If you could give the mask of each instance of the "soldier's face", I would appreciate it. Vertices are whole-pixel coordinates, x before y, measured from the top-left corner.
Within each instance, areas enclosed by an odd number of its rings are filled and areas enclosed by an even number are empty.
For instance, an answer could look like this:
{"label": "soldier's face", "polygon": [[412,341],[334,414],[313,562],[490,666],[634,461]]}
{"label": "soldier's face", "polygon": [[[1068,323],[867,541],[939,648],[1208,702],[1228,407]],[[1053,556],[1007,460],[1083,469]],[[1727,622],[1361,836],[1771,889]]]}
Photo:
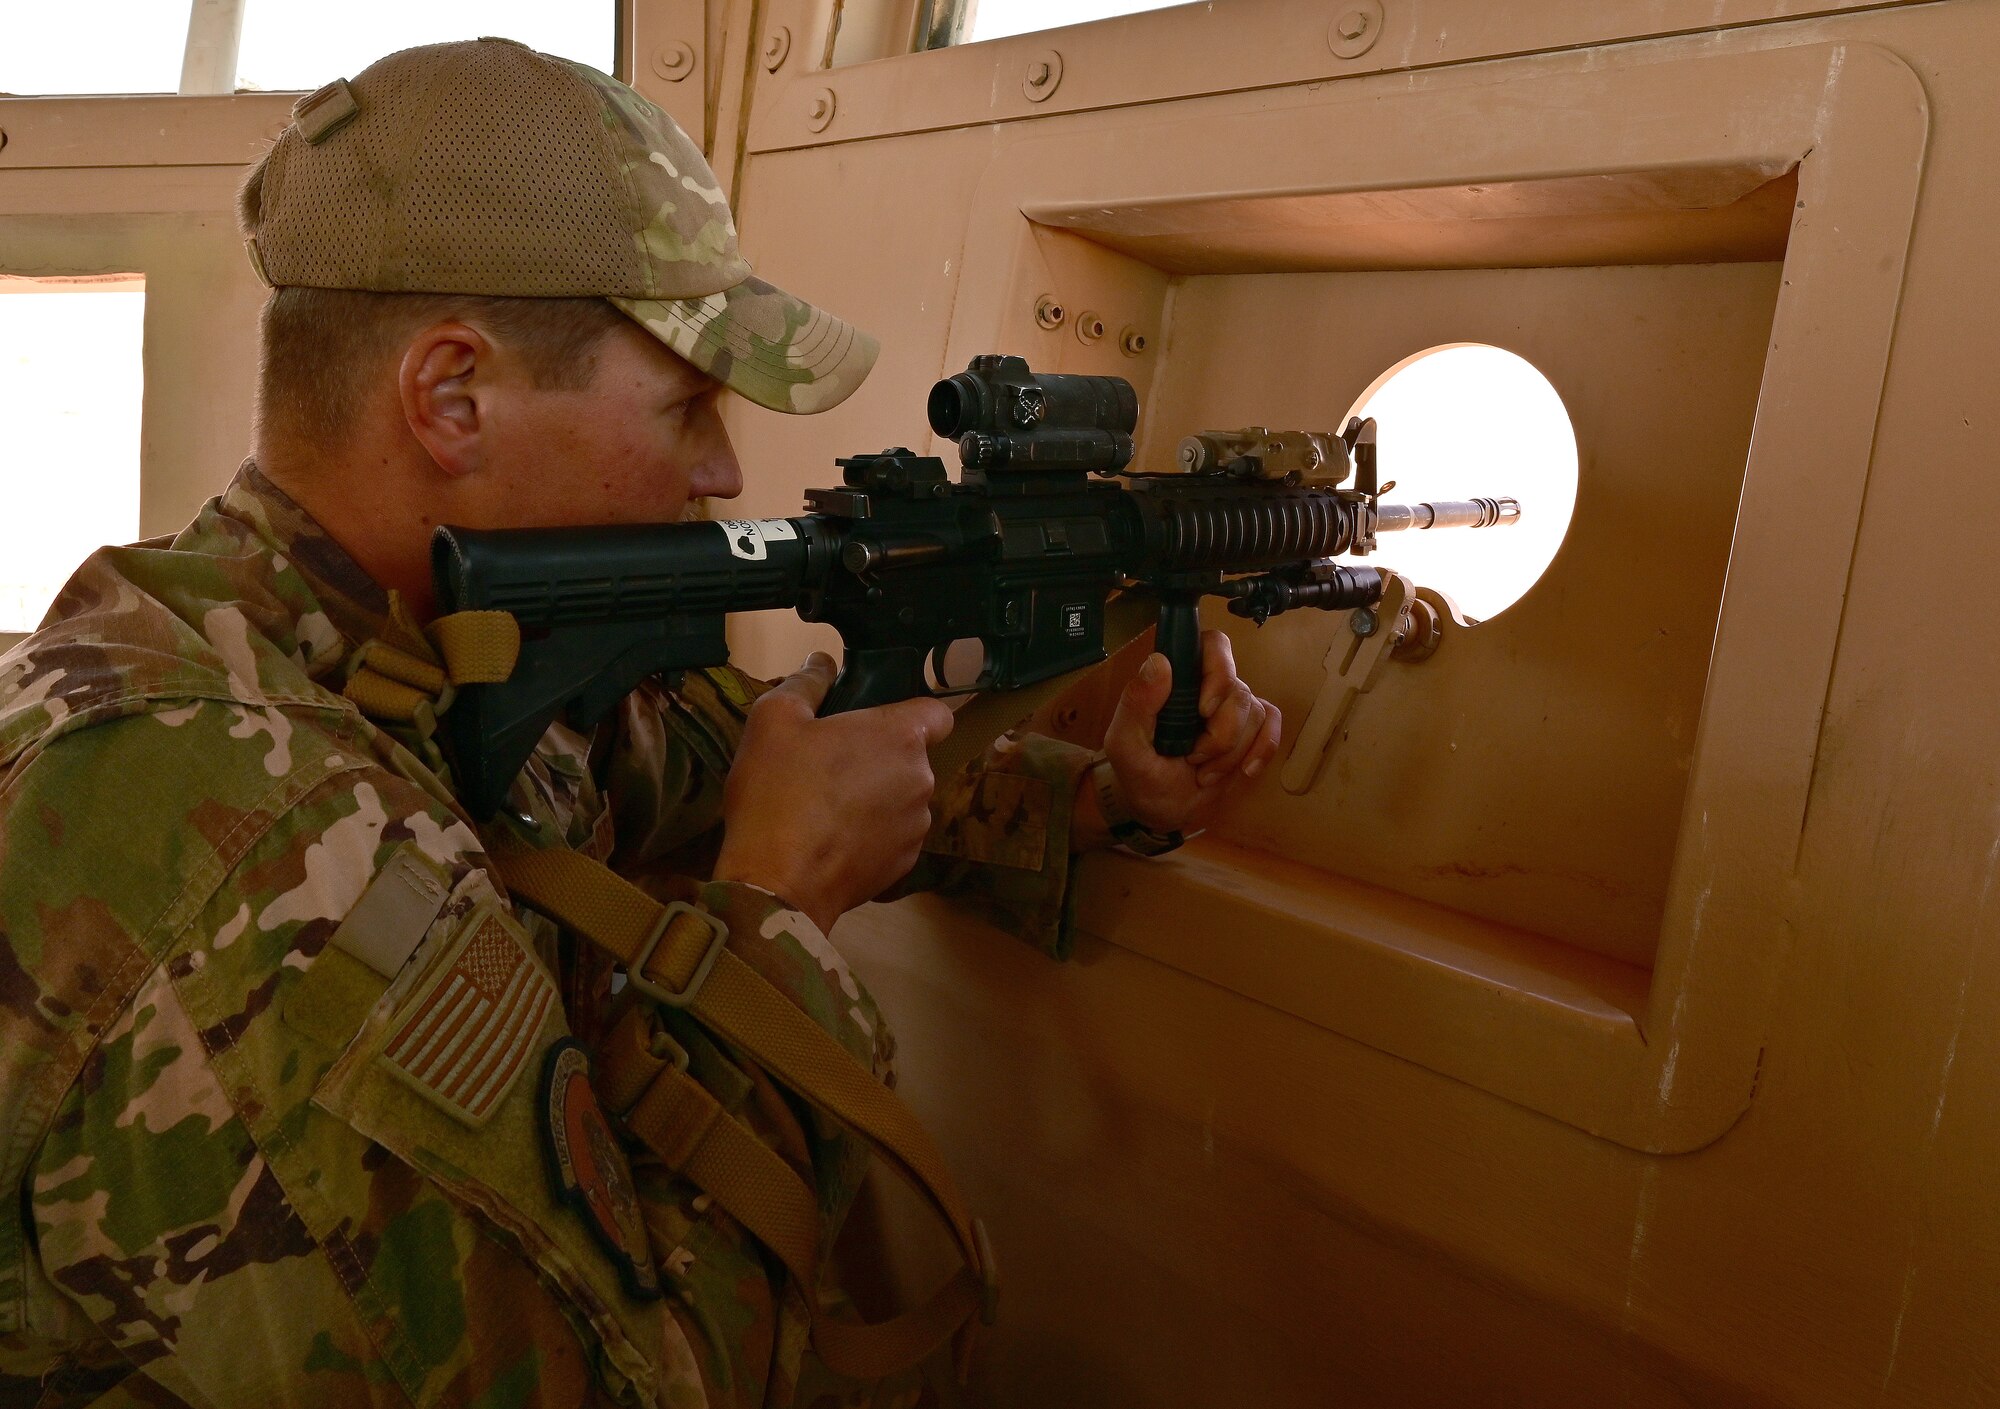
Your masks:
{"label": "soldier's face", "polygon": [[582,390],[522,388],[498,410],[503,418],[486,438],[490,487],[501,491],[493,504],[499,522],[522,526],[674,522],[694,497],[734,498],[742,489],[741,470],[717,410],[721,387],[633,323],[608,331],[596,349],[597,369],[592,382]]}

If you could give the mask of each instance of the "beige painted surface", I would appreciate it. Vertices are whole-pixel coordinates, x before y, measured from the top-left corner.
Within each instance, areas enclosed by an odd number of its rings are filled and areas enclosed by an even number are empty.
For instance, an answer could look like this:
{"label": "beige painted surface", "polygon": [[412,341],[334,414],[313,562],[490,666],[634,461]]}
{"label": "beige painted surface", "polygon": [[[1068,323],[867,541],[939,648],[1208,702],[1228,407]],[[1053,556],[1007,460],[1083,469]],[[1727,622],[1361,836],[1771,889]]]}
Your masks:
{"label": "beige painted surface", "polygon": [[[1565,941],[1563,880],[1656,875],[1662,859],[1628,823],[1626,788],[1646,789],[1640,756],[1616,782],[1579,771],[1538,801],[1574,816],[1596,859],[1529,834],[1494,876],[1452,876],[1450,847],[1487,821],[1483,808],[1432,792],[1428,890],[1477,891],[1487,919],[1532,920],[1468,938],[1465,914],[1445,911],[1418,928],[1385,926],[1380,904],[1297,905],[1282,867],[1192,856],[1157,869],[1143,896],[1125,905],[1116,885],[1083,890],[1095,932],[1370,1043],[1634,1148],[1663,1152],[1699,1149],[1729,1128],[1751,1100],[1790,926],[1788,879],[1798,847],[1929,127],[1925,95],[1912,70],[1885,48],[1806,37],[1727,50],[1689,39],[1289,91],[1231,95],[952,136],[940,132],[771,155],[769,187],[747,177],[741,196],[755,214],[765,189],[797,203],[810,239],[752,252],[768,264],[793,250],[805,267],[776,272],[850,314],[884,298],[891,325],[938,329],[943,351],[894,348],[947,371],[994,347],[1023,351],[1044,367],[1131,376],[1144,396],[1142,467],[1197,425],[1174,422],[1173,367],[1240,362],[1239,381],[1289,386],[1369,333],[1311,326],[1309,303],[1283,300],[1220,346],[1176,326],[1183,293],[1195,286],[1106,247],[1138,233],[1197,224],[1218,206],[1286,222],[1300,200],[1425,191],[1417,224],[1433,231],[1459,217],[1438,191],[1575,192],[1595,176],[1593,211],[1673,224],[1776,170],[1796,170],[1797,192],[1775,303],[1724,301],[1737,332],[1770,324],[1729,567],[1680,808],[1646,808],[1652,827],[1674,834],[1655,943],[1647,947],[1626,897],[1626,933],[1592,924],[1592,947],[1535,941],[1553,926]],[[1647,496],[1664,510],[1714,434],[1690,412],[1665,443],[1626,441],[1642,458],[1595,475],[1599,548],[1572,547],[1549,608],[1573,622],[1635,590],[1620,544],[1644,538]],[[1643,692],[1690,618],[1627,618],[1588,646],[1598,681],[1628,678],[1624,713],[1570,709],[1593,737],[1647,738],[1655,761],[1691,723]],[[1490,260],[1512,238],[1545,257],[1539,222],[1495,219],[1518,234],[1482,233],[1486,271],[1413,274],[1394,322],[1428,317],[1442,342],[1506,283]],[[892,204],[914,166],[970,183],[962,234],[868,223],[807,223],[807,210]],[[753,417],[739,421],[760,511],[784,512],[810,477],[812,424]],[[1471,698],[1560,751],[1572,737],[1540,725],[1550,659],[1534,653],[1483,674]],[[1617,359],[1591,346],[1596,404],[1574,408],[1588,427],[1664,416],[1649,379],[1609,377]],[[1142,356],[1035,325],[1034,306],[1043,294],[1155,335]],[[776,672],[796,661],[810,633],[788,618],[742,618],[735,635],[751,665]],[[1283,245],[1290,270],[1341,273],[1319,287],[1368,286],[1342,249],[1318,238]],[[1248,942],[1224,951],[1188,941],[1178,914],[1231,916]],[[1291,814],[1295,833],[1338,831],[1343,796],[1328,786]],[[1516,741],[1501,729],[1458,741],[1471,773],[1500,766]],[[1352,373],[1341,406],[1419,343],[1397,344]],[[1511,633],[1477,637],[1428,670],[1445,678]],[[832,418],[860,415],[885,395],[880,374]],[[1213,251],[1229,287],[1245,287],[1234,240]],[[1336,982],[1304,991],[1293,977],[1306,954]],[[1394,730],[1371,737],[1385,758],[1416,757]],[[1591,953],[1649,962],[1652,973],[1610,972]],[[1652,285],[1616,271],[1596,277],[1634,295]],[[1608,491],[1656,482],[1666,488],[1640,498]],[[1508,907],[1542,893],[1544,915]],[[1661,561],[1651,541],[1631,561]],[[907,409],[934,371],[903,393]],[[1320,677],[1308,652],[1305,691]]]}
{"label": "beige painted surface", "polygon": [[[1997,290],[1982,251],[1994,226],[2000,9],[1956,2],[1827,16],[1623,46],[1610,41],[1704,24],[1667,6],[1390,6],[1393,74],[1328,83],[1326,53],[1258,46],[1302,6],[1194,10],[772,82],[758,92],[741,184],[746,247],[765,269],[886,335],[882,368],[850,405],[814,424],[738,416],[755,512],[787,512],[842,452],[925,437],[922,390],[987,343],[1069,371],[1125,371],[1147,396],[1154,452],[1197,423],[1325,421],[1391,361],[1432,342],[1474,337],[1521,350],[1553,377],[1575,416],[1585,461],[1576,524],[1551,574],[1521,605],[1365,699],[1316,792],[1295,800],[1273,787],[1182,860],[1088,862],[1078,962],[1056,967],[940,901],[855,915],[837,936],[897,1019],[905,1090],[944,1137],[1002,1248],[1009,1289],[974,1398],[995,1405],[1974,1405],[1999,1397],[1995,1158],[2000,1155],[2000,1006],[1991,892],[2000,843],[1990,531],[2000,496],[1986,472]],[[1545,269],[1536,264],[1761,257],[1771,209],[1720,238],[1701,201],[1676,197],[1650,217],[1628,193],[1611,211],[1519,212],[1514,231],[1469,227],[1468,187],[1779,158],[1790,134],[1800,177],[1782,262]],[[1240,655],[1274,697],[1304,703],[1328,622],[1237,628]],[[1141,360],[1032,331],[1032,298],[1046,288],[1159,333]],[[742,654],[766,670],[787,668],[817,637],[777,619],[742,624]],[[1053,43],[1067,63],[1052,117],[1018,100],[1014,68]],[[825,86],[838,108],[822,145],[792,126],[791,105]],[[1236,95],[1189,76],[1300,70],[1298,84]],[[1949,601],[1946,645],[1909,629]],[[1457,66],[1552,44],[1581,50]]]}
{"label": "beige painted surface", "polygon": [[[789,513],[842,453],[927,440],[919,407],[930,382],[980,350],[1025,351],[1039,366],[1130,375],[1146,400],[1149,457],[1198,424],[1329,422],[1382,369],[1420,347],[1467,337],[1513,347],[1555,380],[1584,456],[1576,523],[1549,576],[1518,606],[1367,697],[1311,794],[1269,788],[1180,858],[1086,862],[1077,961],[1056,966],[942,901],[923,899],[855,914],[836,935],[896,1020],[903,1089],[940,1136],[993,1231],[1008,1286],[970,1398],[987,1405],[1976,1405],[2000,1401],[2000,985],[1993,887],[2000,861],[1996,425],[2000,8],[1985,0],[1882,6],[1764,0],[1388,1],[1382,40],[1356,60],[1327,48],[1328,11],[1283,0],[1226,0],[955,51],[822,67],[882,51],[908,7],[804,0],[629,0],[628,55],[643,90],[706,127],[759,269],[883,335],[879,370],[848,404],[813,420],[736,413],[753,513]],[[0,270],[146,273],[145,531],[174,528],[232,472],[247,436],[257,298],[229,214],[234,179],[289,104],[279,98],[0,101]],[[1283,619],[1259,633],[1233,622],[1244,666],[1299,726],[1332,620]],[[1040,292],[1148,333],[1143,357],[1033,329]],[[824,638],[776,617],[741,624],[743,662],[775,673]],[[1032,104],[1020,76],[1050,46],[1066,61],[1056,95]],[[678,84],[649,69],[654,51],[687,42],[696,71]],[[1086,736],[1103,711],[1083,696],[1063,727]],[[823,92],[836,114],[817,136],[803,118]]]}

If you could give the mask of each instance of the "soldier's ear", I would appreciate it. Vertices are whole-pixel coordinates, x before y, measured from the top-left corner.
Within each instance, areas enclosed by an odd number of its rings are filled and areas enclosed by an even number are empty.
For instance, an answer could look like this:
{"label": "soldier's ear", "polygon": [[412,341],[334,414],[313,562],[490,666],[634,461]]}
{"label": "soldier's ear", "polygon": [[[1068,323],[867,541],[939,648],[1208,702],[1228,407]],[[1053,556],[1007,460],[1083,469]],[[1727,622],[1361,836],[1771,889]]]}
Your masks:
{"label": "soldier's ear", "polygon": [[482,400],[489,389],[482,383],[481,372],[491,368],[495,349],[479,330],[461,322],[444,322],[424,329],[406,345],[398,367],[398,393],[408,428],[443,473],[454,478],[477,472],[484,460]]}

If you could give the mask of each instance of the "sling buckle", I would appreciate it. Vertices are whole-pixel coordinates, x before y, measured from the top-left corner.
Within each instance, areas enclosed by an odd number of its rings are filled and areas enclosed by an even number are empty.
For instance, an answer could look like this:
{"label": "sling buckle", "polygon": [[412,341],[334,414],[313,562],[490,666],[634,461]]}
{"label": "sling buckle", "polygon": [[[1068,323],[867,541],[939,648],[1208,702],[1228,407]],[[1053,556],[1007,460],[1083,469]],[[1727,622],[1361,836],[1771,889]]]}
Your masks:
{"label": "sling buckle", "polygon": [[[627,979],[631,986],[644,995],[667,1006],[685,1008],[692,1005],[726,945],[729,935],[728,927],[715,917],[684,901],[669,902],[639,952],[627,966]],[[710,935],[705,952],[683,988],[677,992],[667,988],[647,976],[647,966],[677,916],[683,914],[708,927]]]}

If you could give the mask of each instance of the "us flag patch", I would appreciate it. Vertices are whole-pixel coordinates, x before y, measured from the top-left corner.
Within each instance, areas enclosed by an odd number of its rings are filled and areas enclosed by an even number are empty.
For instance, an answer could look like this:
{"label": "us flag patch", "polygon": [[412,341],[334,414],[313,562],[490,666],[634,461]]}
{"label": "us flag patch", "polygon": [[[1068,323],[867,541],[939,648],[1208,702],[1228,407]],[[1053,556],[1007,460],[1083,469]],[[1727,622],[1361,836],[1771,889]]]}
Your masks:
{"label": "us flag patch", "polygon": [[381,1052],[383,1061],[421,1093],[470,1125],[483,1125],[499,1105],[525,1066],[557,991],[553,981],[501,917],[489,910],[476,913],[465,927],[455,953],[439,963],[423,994],[405,1007]]}

